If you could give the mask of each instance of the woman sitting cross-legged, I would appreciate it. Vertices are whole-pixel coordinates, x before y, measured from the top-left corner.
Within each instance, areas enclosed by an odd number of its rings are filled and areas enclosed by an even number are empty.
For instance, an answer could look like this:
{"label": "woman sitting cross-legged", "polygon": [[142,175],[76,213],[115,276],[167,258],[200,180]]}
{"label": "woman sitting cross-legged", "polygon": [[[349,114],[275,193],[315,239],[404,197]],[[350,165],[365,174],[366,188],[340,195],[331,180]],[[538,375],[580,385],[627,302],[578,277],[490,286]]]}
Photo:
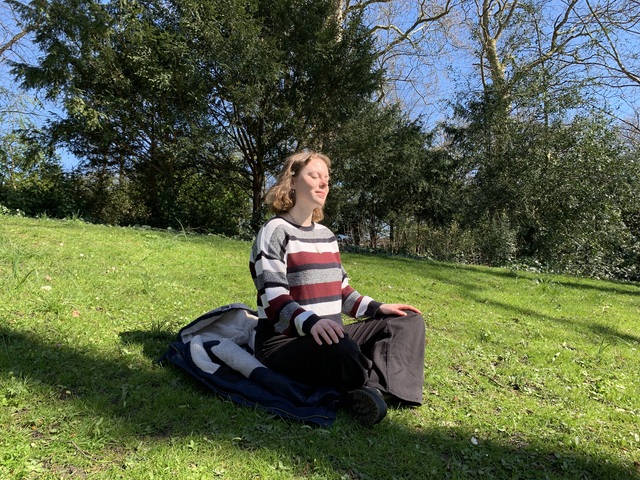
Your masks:
{"label": "woman sitting cross-legged", "polygon": [[[420,311],[411,305],[381,303],[360,294],[350,285],[341,261],[337,240],[330,230],[319,223],[323,217],[323,209],[329,190],[330,159],[322,154],[305,150],[287,158],[274,186],[267,193],[266,202],[275,215],[262,226],[252,247],[250,259],[250,271],[256,287],[259,319],[256,334],[256,355],[267,367],[314,386],[332,386],[344,392],[344,403],[362,425],[371,426],[381,421],[387,413],[387,400],[402,405],[421,405],[424,373],[425,325]],[[362,320],[345,326],[342,320],[342,314]]]}

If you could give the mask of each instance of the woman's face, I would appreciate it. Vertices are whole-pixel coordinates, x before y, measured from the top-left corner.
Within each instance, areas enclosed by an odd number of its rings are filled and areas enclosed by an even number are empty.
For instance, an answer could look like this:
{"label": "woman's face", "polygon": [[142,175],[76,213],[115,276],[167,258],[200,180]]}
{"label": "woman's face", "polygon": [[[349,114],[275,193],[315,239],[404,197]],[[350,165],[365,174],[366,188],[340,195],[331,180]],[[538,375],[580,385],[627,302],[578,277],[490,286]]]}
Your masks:
{"label": "woman's face", "polygon": [[327,166],[325,162],[318,158],[312,158],[299,172],[293,179],[293,186],[295,190],[296,206],[303,207],[311,211],[316,208],[320,208],[324,206],[329,190],[329,174]]}

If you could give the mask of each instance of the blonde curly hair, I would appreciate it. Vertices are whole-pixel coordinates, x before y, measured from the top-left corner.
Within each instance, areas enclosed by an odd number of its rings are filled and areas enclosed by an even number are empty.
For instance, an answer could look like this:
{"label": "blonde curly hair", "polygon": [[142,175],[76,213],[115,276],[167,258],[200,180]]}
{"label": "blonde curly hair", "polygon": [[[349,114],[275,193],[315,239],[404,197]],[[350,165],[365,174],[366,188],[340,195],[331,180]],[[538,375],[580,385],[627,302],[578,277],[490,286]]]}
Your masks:
{"label": "blonde curly hair", "polygon": [[[280,215],[286,213],[295,205],[295,192],[292,181],[298,174],[311,160],[316,159],[322,160],[326,164],[328,169],[331,170],[331,162],[328,156],[321,153],[310,150],[303,150],[303,151],[295,153],[286,158],[284,162],[283,167],[276,180],[276,182],[267,192],[265,196],[265,202],[273,214]],[[312,222],[320,222],[324,217],[323,208],[317,208],[313,210]]]}

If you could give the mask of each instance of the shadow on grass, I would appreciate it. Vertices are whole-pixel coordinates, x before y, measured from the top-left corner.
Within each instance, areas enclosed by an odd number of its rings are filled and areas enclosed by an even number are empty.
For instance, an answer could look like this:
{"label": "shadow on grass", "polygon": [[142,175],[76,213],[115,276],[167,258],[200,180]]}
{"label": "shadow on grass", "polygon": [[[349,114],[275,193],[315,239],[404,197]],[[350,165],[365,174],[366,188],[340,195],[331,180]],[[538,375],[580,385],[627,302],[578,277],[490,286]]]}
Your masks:
{"label": "shadow on grass", "polygon": [[[407,419],[397,422],[393,414],[381,424],[370,430],[361,428],[347,417],[340,416],[330,431],[303,427],[299,424],[274,419],[263,412],[237,406],[214,395],[176,368],[155,366],[151,363],[166,347],[173,335],[167,332],[122,332],[121,351],[93,352],[13,331],[5,326],[0,326],[0,377],[9,373],[34,381],[44,389],[65,390],[65,399],[53,396],[50,403],[78,401],[75,418],[107,420],[101,425],[111,424],[114,437],[104,443],[133,444],[137,438],[148,440],[200,436],[252,454],[255,450],[274,452],[291,470],[292,477],[301,478],[315,475],[313,469],[334,472],[336,477],[356,479],[495,478],[529,479],[556,478],[578,479],[593,478],[621,479],[640,478],[634,465],[616,463],[615,459],[598,458],[581,451],[560,451],[553,445],[527,443],[505,438],[505,444],[472,439],[474,433],[462,427],[449,428],[418,424],[411,410],[398,412],[398,418]],[[148,359],[130,353],[139,344]]]}
{"label": "shadow on grass", "polygon": [[154,361],[160,358],[164,353],[170,343],[177,340],[177,333],[163,330],[154,330],[150,331],[134,330],[136,331],[122,332],[118,335],[124,344],[135,344],[140,345],[145,356]]}
{"label": "shadow on grass", "polygon": [[[614,338],[628,342],[640,343],[640,336],[621,332],[597,322],[577,321],[562,315],[553,315],[542,313],[533,309],[525,308],[494,300],[480,295],[486,289],[492,277],[510,278],[515,280],[519,278],[525,280],[535,280],[529,277],[523,278],[518,272],[500,271],[493,269],[484,271],[483,267],[477,267],[462,265],[436,264],[433,271],[423,271],[422,275],[426,278],[439,282],[457,287],[464,295],[467,300],[492,306],[513,314],[517,316],[525,316],[529,318],[567,325],[577,329],[589,330],[599,336]],[[568,282],[551,280],[548,285],[558,285],[578,289],[591,289],[623,295],[640,295],[640,288],[635,284],[624,284],[626,288],[602,287],[574,282]],[[456,276],[448,272],[448,270],[466,270],[486,280],[474,283],[469,281],[455,280]],[[447,271],[446,275],[438,272],[442,269]],[[462,278],[471,278],[469,274]]]}
{"label": "shadow on grass", "polygon": [[576,329],[587,329],[594,333],[599,337],[603,336],[627,342],[631,342],[640,344],[640,337],[638,336],[620,332],[610,327],[596,322],[576,321],[563,316],[555,316],[541,313],[534,310],[520,307],[515,307],[506,303],[493,300],[489,300],[473,295],[469,295],[469,299],[502,309],[506,311],[510,311],[517,315],[539,320],[550,321],[555,323],[568,325]]}
{"label": "shadow on grass", "polygon": [[[587,280],[581,282],[577,280],[573,280],[569,277],[555,276],[541,273],[541,277],[548,278],[549,283],[569,288],[581,290],[594,290],[605,293],[610,293],[635,297],[640,295],[640,284],[636,282],[627,282],[611,280],[598,285],[591,283]],[[512,279],[522,278],[531,280],[536,278],[536,274],[531,272],[522,272],[515,270],[509,270],[478,266],[459,264],[435,263],[436,268],[440,269],[455,270],[463,270],[478,275],[485,275],[488,277],[498,277]]]}

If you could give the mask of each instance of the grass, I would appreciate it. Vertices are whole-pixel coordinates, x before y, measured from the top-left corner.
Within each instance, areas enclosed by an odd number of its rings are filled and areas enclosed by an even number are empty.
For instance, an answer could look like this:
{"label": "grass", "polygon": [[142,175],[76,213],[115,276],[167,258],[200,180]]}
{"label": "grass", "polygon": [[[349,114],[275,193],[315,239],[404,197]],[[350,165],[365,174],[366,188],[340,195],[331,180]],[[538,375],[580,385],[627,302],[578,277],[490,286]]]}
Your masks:
{"label": "grass", "polygon": [[256,305],[248,268],[249,243],[216,237],[90,225],[80,222],[0,216],[0,478],[253,479],[640,479],[640,329],[640,285],[616,283],[388,257],[346,254],[342,257],[356,289],[384,301],[413,303],[425,313],[427,340],[424,406],[409,410],[392,410],[382,424],[368,431],[341,414],[330,430],[275,419],[264,412],[234,405],[211,394],[174,367],[153,364],[182,326],[214,307],[234,302]]}

